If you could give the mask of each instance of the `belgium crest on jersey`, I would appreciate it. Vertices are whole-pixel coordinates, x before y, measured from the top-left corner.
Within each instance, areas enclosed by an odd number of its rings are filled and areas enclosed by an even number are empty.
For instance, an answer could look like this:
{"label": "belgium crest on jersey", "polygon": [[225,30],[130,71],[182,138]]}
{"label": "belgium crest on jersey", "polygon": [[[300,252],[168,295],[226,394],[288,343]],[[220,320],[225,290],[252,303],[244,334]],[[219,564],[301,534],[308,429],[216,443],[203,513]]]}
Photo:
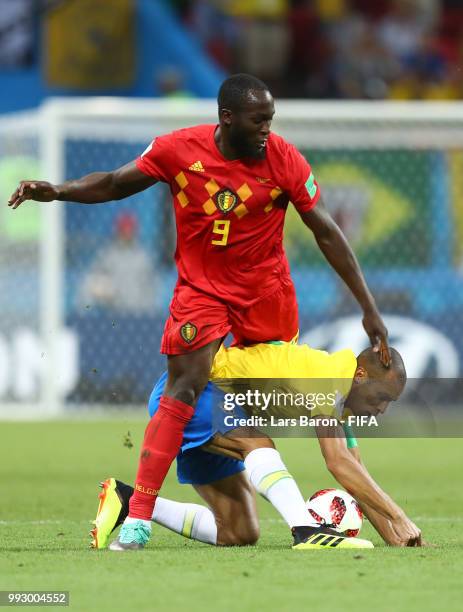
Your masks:
{"label": "belgium crest on jersey", "polygon": [[216,195],[216,203],[219,210],[223,213],[227,213],[231,211],[235,206],[238,200],[237,195],[227,188],[226,188],[219,191]]}
{"label": "belgium crest on jersey", "polygon": [[185,342],[190,343],[196,338],[198,332],[197,327],[193,324],[189,322],[188,322],[181,327],[180,332],[182,338]]}

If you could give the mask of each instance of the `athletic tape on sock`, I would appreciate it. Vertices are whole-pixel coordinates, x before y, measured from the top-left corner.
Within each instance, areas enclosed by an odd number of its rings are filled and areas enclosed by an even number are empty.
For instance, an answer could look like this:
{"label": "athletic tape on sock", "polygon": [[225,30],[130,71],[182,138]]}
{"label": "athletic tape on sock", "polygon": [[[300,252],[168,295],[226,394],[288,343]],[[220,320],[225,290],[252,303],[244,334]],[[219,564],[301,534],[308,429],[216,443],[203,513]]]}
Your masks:
{"label": "athletic tape on sock", "polygon": [[286,470],[279,470],[265,476],[258,484],[257,490],[263,495],[267,495],[267,494],[271,487],[281,480],[289,478],[293,479],[292,475]]}
{"label": "athletic tape on sock", "polygon": [[185,514],[184,520],[182,528],[182,532],[181,532],[184,537],[191,538],[194,521],[196,514],[195,510],[188,509]]}

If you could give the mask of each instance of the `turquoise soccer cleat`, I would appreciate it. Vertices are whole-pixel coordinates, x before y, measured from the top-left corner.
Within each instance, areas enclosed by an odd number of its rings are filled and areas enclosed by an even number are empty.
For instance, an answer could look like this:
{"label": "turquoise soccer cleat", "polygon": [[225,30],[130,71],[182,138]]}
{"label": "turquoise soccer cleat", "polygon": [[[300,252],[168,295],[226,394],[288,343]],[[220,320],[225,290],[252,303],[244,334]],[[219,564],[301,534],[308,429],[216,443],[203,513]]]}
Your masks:
{"label": "turquoise soccer cleat", "polygon": [[118,538],[111,543],[109,547],[110,551],[116,551],[120,552],[130,550],[138,550],[143,549],[150,539],[151,533],[151,526],[142,520],[137,520],[139,521],[128,523],[124,523],[121,528]]}

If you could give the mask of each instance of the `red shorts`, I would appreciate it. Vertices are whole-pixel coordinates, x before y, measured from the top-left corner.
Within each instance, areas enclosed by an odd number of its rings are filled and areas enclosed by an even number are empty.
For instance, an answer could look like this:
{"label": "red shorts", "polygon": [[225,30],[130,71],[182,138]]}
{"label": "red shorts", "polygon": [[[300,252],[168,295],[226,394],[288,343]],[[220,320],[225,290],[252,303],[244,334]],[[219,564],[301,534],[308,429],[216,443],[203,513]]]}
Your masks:
{"label": "red shorts", "polygon": [[170,307],[170,316],[166,322],[161,344],[161,353],[175,355],[191,352],[219,338],[224,338],[230,331],[234,337],[233,344],[248,345],[275,340],[290,341],[298,334],[298,310],[294,285],[289,277],[284,279],[274,293],[263,298],[251,306],[244,308],[236,308],[185,285],[177,285]]}

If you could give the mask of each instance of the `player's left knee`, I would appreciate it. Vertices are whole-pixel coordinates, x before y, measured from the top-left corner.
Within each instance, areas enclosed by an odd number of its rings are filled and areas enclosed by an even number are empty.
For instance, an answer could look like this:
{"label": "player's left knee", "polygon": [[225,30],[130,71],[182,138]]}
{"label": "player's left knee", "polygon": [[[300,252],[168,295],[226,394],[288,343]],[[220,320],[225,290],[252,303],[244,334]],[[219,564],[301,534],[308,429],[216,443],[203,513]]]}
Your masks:
{"label": "player's left knee", "polygon": [[259,529],[252,529],[252,528],[244,532],[240,532],[230,531],[224,532],[218,535],[217,546],[248,546],[256,544],[260,536]]}
{"label": "player's left knee", "polygon": [[226,525],[221,523],[220,519],[216,518],[218,526],[217,543],[220,546],[246,546],[256,544],[260,536],[260,531],[257,517],[242,515],[230,524],[230,522]]}
{"label": "player's left knee", "polygon": [[240,535],[240,543],[239,545],[243,546],[250,545],[254,545],[258,542],[260,535],[260,530],[258,524],[256,520],[255,524],[248,525],[246,531]]}

